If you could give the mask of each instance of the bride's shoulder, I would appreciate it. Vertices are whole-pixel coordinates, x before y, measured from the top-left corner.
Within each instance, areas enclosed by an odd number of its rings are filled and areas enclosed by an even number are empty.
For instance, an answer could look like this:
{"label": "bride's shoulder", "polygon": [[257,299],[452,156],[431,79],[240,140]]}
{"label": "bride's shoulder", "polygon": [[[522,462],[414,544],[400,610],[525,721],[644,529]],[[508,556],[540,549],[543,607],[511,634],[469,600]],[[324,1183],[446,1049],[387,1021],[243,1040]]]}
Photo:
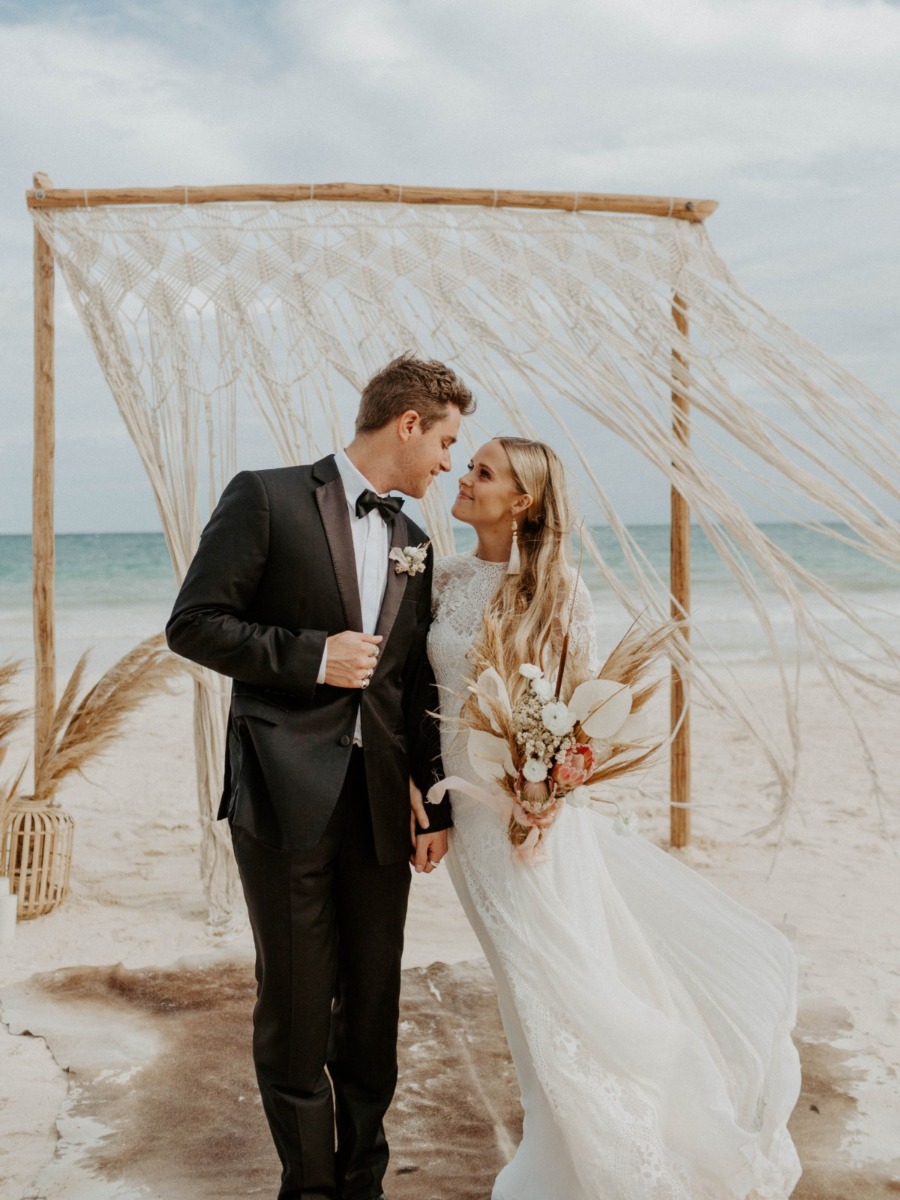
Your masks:
{"label": "bride's shoulder", "polygon": [[471,553],[459,553],[435,559],[433,579],[435,588],[439,588],[449,581],[467,573],[471,573],[473,560]]}

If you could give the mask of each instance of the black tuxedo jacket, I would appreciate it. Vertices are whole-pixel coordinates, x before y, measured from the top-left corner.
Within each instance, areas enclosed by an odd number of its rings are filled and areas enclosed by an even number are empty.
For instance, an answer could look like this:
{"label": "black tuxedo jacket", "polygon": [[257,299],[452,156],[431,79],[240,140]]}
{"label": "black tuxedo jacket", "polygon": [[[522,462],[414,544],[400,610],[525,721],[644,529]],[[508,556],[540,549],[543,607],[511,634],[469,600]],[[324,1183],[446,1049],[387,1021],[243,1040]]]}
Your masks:
{"label": "black tuxedo jacket", "polygon": [[[430,549],[423,574],[396,574],[391,564],[376,633],[384,635],[375,671],[368,689],[344,689],[316,683],[327,636],[363,628],[347,498],[332,455],[313,465],[240,473],[229,483],[210,519],[180,591],[166,631],[171,650],[233,679],[222,804],[219,813],[264,842],[286,849],[307,850],[319,840],[337,803],[347,768],[359,711],[376,854],[383,864],[409,856],[409,774],[424,792],[443,775],[437,719],[438,696],[424,645],[430,620],[433,557]],[[391,526],[391,546],[421,545],[428,536],[401,512]],[[431,832],[450,826],[449,803],[430,807]]]}

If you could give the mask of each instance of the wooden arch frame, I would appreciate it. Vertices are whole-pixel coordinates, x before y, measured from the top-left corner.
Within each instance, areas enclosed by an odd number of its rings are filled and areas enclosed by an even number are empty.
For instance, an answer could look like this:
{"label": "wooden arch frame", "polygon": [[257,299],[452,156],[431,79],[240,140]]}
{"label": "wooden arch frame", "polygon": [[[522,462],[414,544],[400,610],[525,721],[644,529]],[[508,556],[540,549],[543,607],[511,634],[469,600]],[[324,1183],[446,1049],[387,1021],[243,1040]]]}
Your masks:
{"label": "wooden arch frame", "polygon": [[[701,223],[717,209],[717,201],[669,197],[573,192],[413,187],[343,183],[274,185],[179,186],[138,189],[57,189],[46,175],[38,173],[25,197],[29,210],[130,205],[313,201],[479,206],[647,215]],[[54,304],[55,270],[52,249],[36,228],[34,236],[34,461],[33,484],[33,613],[35,656],[35,762],[46,743],[56,702],[56,669],[54,599],[55,552],[54,531],[54,465],[55,443],[54,383]],[[689,702],[685,682],[674,663],[671,668],[670,845],[681,848],[690,842],[691,759]],[[672,617],[687,618],[690,613],[690,510],[686,499],[673,485],[670,502],[670,588]],[[672,392],[672,420],[675,437],[685,443],[689,440],[689,399],[686,387]],[[672,299],[672,320],[679,334],[688,336],[687,304],[676,293]],[[685,379],[687,363],[676,348],[672,351],[676,378]]]}

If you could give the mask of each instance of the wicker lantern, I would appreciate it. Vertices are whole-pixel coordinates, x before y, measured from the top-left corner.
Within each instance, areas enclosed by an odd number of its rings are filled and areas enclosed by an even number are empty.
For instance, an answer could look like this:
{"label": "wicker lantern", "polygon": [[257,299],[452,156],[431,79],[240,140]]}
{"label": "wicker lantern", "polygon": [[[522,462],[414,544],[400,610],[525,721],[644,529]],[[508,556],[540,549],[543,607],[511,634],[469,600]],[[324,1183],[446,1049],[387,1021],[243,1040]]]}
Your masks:
{"label": "wicker lantern", "polygon": [[0,853],[0,873],[9,875],[13,894],[17,896],[17,914],[19,919],[33,918],[53,911],[64,898],[68,890],[72,852],[74,822],[71,816],[57,808],[25,802],[13,805],[6,821]]}

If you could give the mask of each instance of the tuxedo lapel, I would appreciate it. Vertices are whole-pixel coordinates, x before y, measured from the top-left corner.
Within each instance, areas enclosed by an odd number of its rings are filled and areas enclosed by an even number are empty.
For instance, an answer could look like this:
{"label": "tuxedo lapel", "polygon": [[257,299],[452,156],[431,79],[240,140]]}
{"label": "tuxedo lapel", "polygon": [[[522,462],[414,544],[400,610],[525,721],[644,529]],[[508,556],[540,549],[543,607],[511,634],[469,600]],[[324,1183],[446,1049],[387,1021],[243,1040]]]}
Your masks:
{"label": "tuxedo lapel", "polygon": [[319,479],[333,471],[333,476],[316,489],[315,495],[330,551],[335,578],[342,602],[347,629],[362,631],[362,614],[357,577],[355,556],[346,495],[340,476],[337,471],[332,457],[316,464],[315,468]]}
{"label": "tuxedo lapel", "polygon": [[[384,637],[380,649],[383,651],[395,622],[408,580],[408,574],[396,572],[394,563],[389,561],[386,587],[375,633]],[[407,544],[408,532],[406,521],[402,513],[398,513],[391,525],[391,549],[397,547],[402,548]]]}

